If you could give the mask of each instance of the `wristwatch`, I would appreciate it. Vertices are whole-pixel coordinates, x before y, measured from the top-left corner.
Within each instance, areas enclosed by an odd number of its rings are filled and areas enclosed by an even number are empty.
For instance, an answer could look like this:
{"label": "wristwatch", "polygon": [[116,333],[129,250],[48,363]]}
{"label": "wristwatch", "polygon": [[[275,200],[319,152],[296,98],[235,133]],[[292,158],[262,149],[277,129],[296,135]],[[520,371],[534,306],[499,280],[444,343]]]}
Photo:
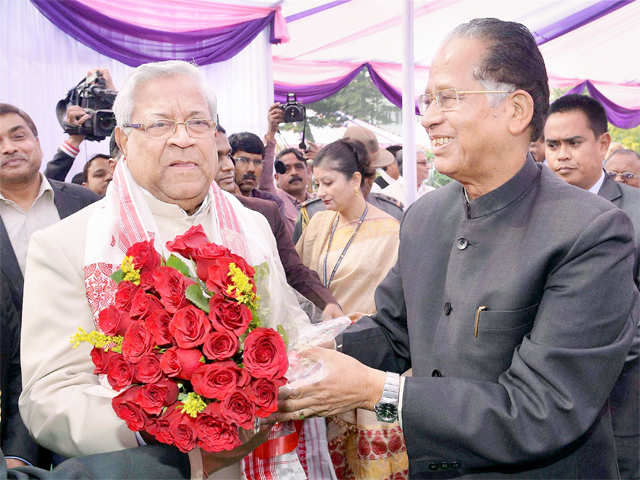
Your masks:
{"label": "wristwatch", "polygon": [[375,404],[374,409],[378,421],[390,423],[395,422],[398,418],[399,391],[400,389],[400,375],[393,372],[386,372],[386,378],[381,399]]}

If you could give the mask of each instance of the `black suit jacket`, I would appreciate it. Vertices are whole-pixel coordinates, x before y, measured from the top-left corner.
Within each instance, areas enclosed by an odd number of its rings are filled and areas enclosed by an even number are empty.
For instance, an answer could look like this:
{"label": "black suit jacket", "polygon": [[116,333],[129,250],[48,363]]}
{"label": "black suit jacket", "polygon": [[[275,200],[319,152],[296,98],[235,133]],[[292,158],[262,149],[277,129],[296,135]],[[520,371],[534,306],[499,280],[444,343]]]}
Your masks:
{"label": "black suit jacket", "polygon": [[285,221],[277,205],[273,202],[252,197],[237,196],[238,200],[246,207],[262,214],[268,221],[276,240],[278,251],[289,285],[296,290],[320,309],[323,310],[328,303],[338,303],[329,290],[321,282],[316,272],[306,267],[302,262],[295,248]]}
{"label": "black suit jacket", "polygon": [[402,400],[402,423],[412,478],[466,476],[470,478],[525,478],[556,479],[617,478],[616,458],[608,400],[632,342],[640,313],[640,297],[633,283],[635,254],[632,225],[627,216],[604,199],[569,185],[530,158],[512,180],[467,204],[461,184],[454,182],[418,199],[406,212],[401,225],[398,261],[375,291],[377,314],[357,321],[343,334],[343,351],[376,368],[401,372],[412,366],[414,375],[405,379]]}
{"label": "black suit jacket", "polygon": [[[55,180],[49,179],[51,185],[54,192],[54,203],[57,209],[61,219],[70,215],[101,198],[93,192],[83,187],[77,185],[60,182]],[[5,226],[0,217],[0,269],[6,276],[9,280],[8,285],[4,285],[0,288],[4,288],[8,287],[15,304],[21,312],[22,300],[23,278]]]}
{"label": "black suit jacket", "polygon": [[67,480],[94,479],[171,479],[185,479],[190,477],[190,466],[188,456],[167,445],[158,444],[122,450],[114,452],[71,458],[62,463],[52,471],[34,467],[22,467],[11,469],[7,471],[1,449],[0,452],[0,480],[8,479],[13,480],[46,480],[63,479]]}
{"label": "black suit jacket", "polygon": [[[2,412],[0,426],[2,434],[0,443],[7,456],[18,456],[32,463],[46,464],[45,454],[40,458],[37,444],[30,437],[19,415],[17,404],[21,389],[21,381],[19,351],[20,328],[23,292],[23,277],[4,224],[0,217],[0,302],[0,326],[2,335],[1,344],[0,385]],[[54,192],[54,203],[62,219],[101,198],[94,193],[80,186],[49,180]]]}
{"label": "black suit jacket", "polygon": [[[628,355],[622,372],[611,394],[611,402],[612,418],[619,468],[622,479],[640,478],[640,324],[633,344]],[[632,222],[635,234],[636,250],[640,252],[640,189],[619,183],[610,178],[606,177],[598,195],[608,200],[625,212]],[[640,270],[636,262],[636,284],[640,284]]]}
{"label": "black suit jacket", "polygon": [[49,180],[54,179],[63,183],[75,160],[75,157],[70,156],[60,149],[58,149],[52,160],[47,163],[44,174]]}

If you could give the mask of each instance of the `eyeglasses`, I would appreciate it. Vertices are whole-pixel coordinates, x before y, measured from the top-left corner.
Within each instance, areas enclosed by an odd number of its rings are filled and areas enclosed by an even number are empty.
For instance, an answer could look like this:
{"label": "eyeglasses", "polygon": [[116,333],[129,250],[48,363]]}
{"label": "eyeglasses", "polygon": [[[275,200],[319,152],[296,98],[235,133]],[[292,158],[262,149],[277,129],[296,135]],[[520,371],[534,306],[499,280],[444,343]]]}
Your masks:
{"label": "eyeglasses", "polygon": [[256,168],[262,165],[263,161],[262,159],[251,159],[247,157],[243,157],[233,156],[231,157],[234,163],[235,164],[239,163],[245,165],[254,164],[252,165]]}
{"label": "eyeglasses", "polygon": [[626,172],[606,171],[607,175],[611,178],[614,179],[619,176],[624,180],[631,180],[637,176],[639,175],[631,172]]}
{"label": "eyeglasses", "polygon": [[459,106],[460,97],[469,94],[496,94],[511,93],[511,91],[501,90],[487,90],[465,91],[460,91],[453,88],[449,88],[437,92],[433,95],[429,93],[422,94],[418,97],[417,102],[420,115],[425,115],[427,110],[434,100],[439,107],[441,111],[449,111],[454,110]]}
{"label": "eyeglasses", "polygon": [[124,123],[124,127],[132,128],[142,130],[148,135],[155,138],[168,137],[174,135],[178,125],[184,125],[188,135],[193,138],[205,137],[209,135],[215,126],[215,122],[205,119],[195,118],[182,122],[178,122],[174,120],[168,119],[157,120],[150,124],[132,123]]}

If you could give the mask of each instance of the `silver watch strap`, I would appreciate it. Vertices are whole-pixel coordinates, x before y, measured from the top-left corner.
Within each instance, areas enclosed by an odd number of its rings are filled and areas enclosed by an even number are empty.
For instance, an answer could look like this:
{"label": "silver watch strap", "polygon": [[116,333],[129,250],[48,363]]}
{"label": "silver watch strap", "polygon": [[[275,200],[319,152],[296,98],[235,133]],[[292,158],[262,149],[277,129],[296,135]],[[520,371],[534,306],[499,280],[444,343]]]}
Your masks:
{"label": "silver watch strap", "polygon": [[400,383],[400,375],[397,373],[387,371],[386,374],[385,384],[384,384],[382,396],[379,403],[392,404],[397,407],[399,403]]}

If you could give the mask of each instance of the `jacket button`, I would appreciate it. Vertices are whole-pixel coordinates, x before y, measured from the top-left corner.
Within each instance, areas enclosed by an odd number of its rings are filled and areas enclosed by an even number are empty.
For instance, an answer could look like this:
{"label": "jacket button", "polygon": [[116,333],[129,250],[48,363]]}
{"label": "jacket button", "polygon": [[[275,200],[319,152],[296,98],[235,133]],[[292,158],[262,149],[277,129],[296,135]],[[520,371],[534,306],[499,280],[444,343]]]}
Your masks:
{"label": "jacket button", "polygon": [[463,250],[467,248],[468,244],[468,240],[463,237],[461,237],[456,240],[456,246],[459,250]]}
{"label": "jacket button", "polygon": [[434,377],[442,377],[442,373],[437,369],[434,369],[431,376]]}
{"label": "jacket button", "polygon": [[433,471],[438,470],[440,466],[439,465],[438,463],[429,463],[428,465],[428,469]]}
{"label": "jacket button", "polygon": [[454,462],[450,463],[450,468],[455,469],[459,469],[460,467],[460,463],[458,462]]}
{"label": "jacket button", "polygon": [[450,302],[446,302],[443,307],[444,314],[447,316],[448,316],[451,314],[452,310],[452,306]]}

